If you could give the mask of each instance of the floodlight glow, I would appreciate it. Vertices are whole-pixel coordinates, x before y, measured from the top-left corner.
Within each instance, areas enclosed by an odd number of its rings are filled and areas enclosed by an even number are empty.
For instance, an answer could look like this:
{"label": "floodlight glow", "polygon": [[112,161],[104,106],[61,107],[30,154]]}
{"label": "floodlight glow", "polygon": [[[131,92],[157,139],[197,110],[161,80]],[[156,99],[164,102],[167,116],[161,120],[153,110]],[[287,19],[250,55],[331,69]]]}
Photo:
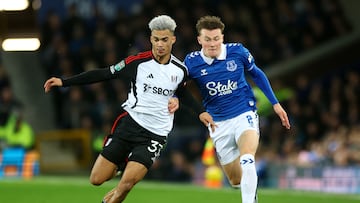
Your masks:
{"label": "floodlight glow", "polygon": [[33,51],[37,50],[40,46],[40,42],[38,38],[7,38],[9,39],[5,39],[2,44],[2,47],[4,51]]}
{"label": "floodlight glow", "polygon": [[28,0],[0,0],[0,11],[16,11],[25,10],[29,5],[29,4]]}

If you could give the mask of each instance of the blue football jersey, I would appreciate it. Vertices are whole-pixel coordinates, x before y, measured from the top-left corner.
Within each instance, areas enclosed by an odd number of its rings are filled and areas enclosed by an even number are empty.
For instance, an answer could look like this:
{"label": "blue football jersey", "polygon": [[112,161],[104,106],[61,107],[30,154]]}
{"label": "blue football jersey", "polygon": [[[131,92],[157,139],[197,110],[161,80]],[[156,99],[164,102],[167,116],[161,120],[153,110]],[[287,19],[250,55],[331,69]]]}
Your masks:
{"label": "blue football jersey", "polygon": [[214,121],[219,121],[229,119],[249,110],[256,110],[256,101],[251,87],[246,80],[245,74],[245,70],[250,70],[255,66],[254,59],[248,50],[241,43],[229,43],[227,44],[223,44],[221,53],[219,57],[215,59],[208,58],[200,51],[193,52],[187,55],[184,62],[188,70],[190,79],[193,79],[199,88],[203,99],[203,104],[206,109],[213,117]]}

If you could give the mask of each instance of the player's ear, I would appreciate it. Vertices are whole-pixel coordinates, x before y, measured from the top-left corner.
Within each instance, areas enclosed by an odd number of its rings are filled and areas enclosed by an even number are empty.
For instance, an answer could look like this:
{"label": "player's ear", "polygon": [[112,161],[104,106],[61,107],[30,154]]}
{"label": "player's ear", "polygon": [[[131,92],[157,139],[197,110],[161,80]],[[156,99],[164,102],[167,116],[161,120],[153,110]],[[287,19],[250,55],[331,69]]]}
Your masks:
{"label": "player's ear", "polygon": [[197,40],[200,45],[201,45],[201,37],[199,36],[197,36]]}
{"label": "player's ear", "polygon": [[176,41],[176,36],[173,36],[172,39],[172,40],[173,45]]}

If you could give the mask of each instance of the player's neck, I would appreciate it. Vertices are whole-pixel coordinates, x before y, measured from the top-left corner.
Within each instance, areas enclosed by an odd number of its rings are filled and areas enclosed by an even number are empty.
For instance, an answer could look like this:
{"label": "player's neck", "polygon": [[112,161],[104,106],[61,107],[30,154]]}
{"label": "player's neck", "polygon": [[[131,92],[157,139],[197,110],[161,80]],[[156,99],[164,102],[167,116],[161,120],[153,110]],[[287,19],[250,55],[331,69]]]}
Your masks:
{"label": "player's neck", "polygon": [[154,57],[158,63],[162,64],[166,64],[169,63],[170,58],[170,54],[165,55],[161,56],[155,55]]}

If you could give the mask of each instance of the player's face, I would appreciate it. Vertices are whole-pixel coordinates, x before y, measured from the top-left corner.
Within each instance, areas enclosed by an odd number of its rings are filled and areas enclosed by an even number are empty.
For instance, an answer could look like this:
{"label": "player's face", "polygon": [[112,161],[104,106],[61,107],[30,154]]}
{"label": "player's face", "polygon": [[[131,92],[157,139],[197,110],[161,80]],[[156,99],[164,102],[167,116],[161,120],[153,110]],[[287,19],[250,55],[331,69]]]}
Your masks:
{"label": "player's face", "polygon": [[200,32],[200,34],[197,39],[198,39],[198,43],[201,45],[204,52],[205,56],[213,58],[215,58],[219,56],[221,52],[221,46],[223,42],[223,35],[221,31],[221,29],[216,29],[212,30],[202,29]]}
{"label": "player's face", "polygon": [[172,47],[176,40],[176,38],[173,33],[169,30],[153,30],[151,34],[150,40],[152,45],[152,50],[154,55],[156,59],[163,58],[171,55]]}

